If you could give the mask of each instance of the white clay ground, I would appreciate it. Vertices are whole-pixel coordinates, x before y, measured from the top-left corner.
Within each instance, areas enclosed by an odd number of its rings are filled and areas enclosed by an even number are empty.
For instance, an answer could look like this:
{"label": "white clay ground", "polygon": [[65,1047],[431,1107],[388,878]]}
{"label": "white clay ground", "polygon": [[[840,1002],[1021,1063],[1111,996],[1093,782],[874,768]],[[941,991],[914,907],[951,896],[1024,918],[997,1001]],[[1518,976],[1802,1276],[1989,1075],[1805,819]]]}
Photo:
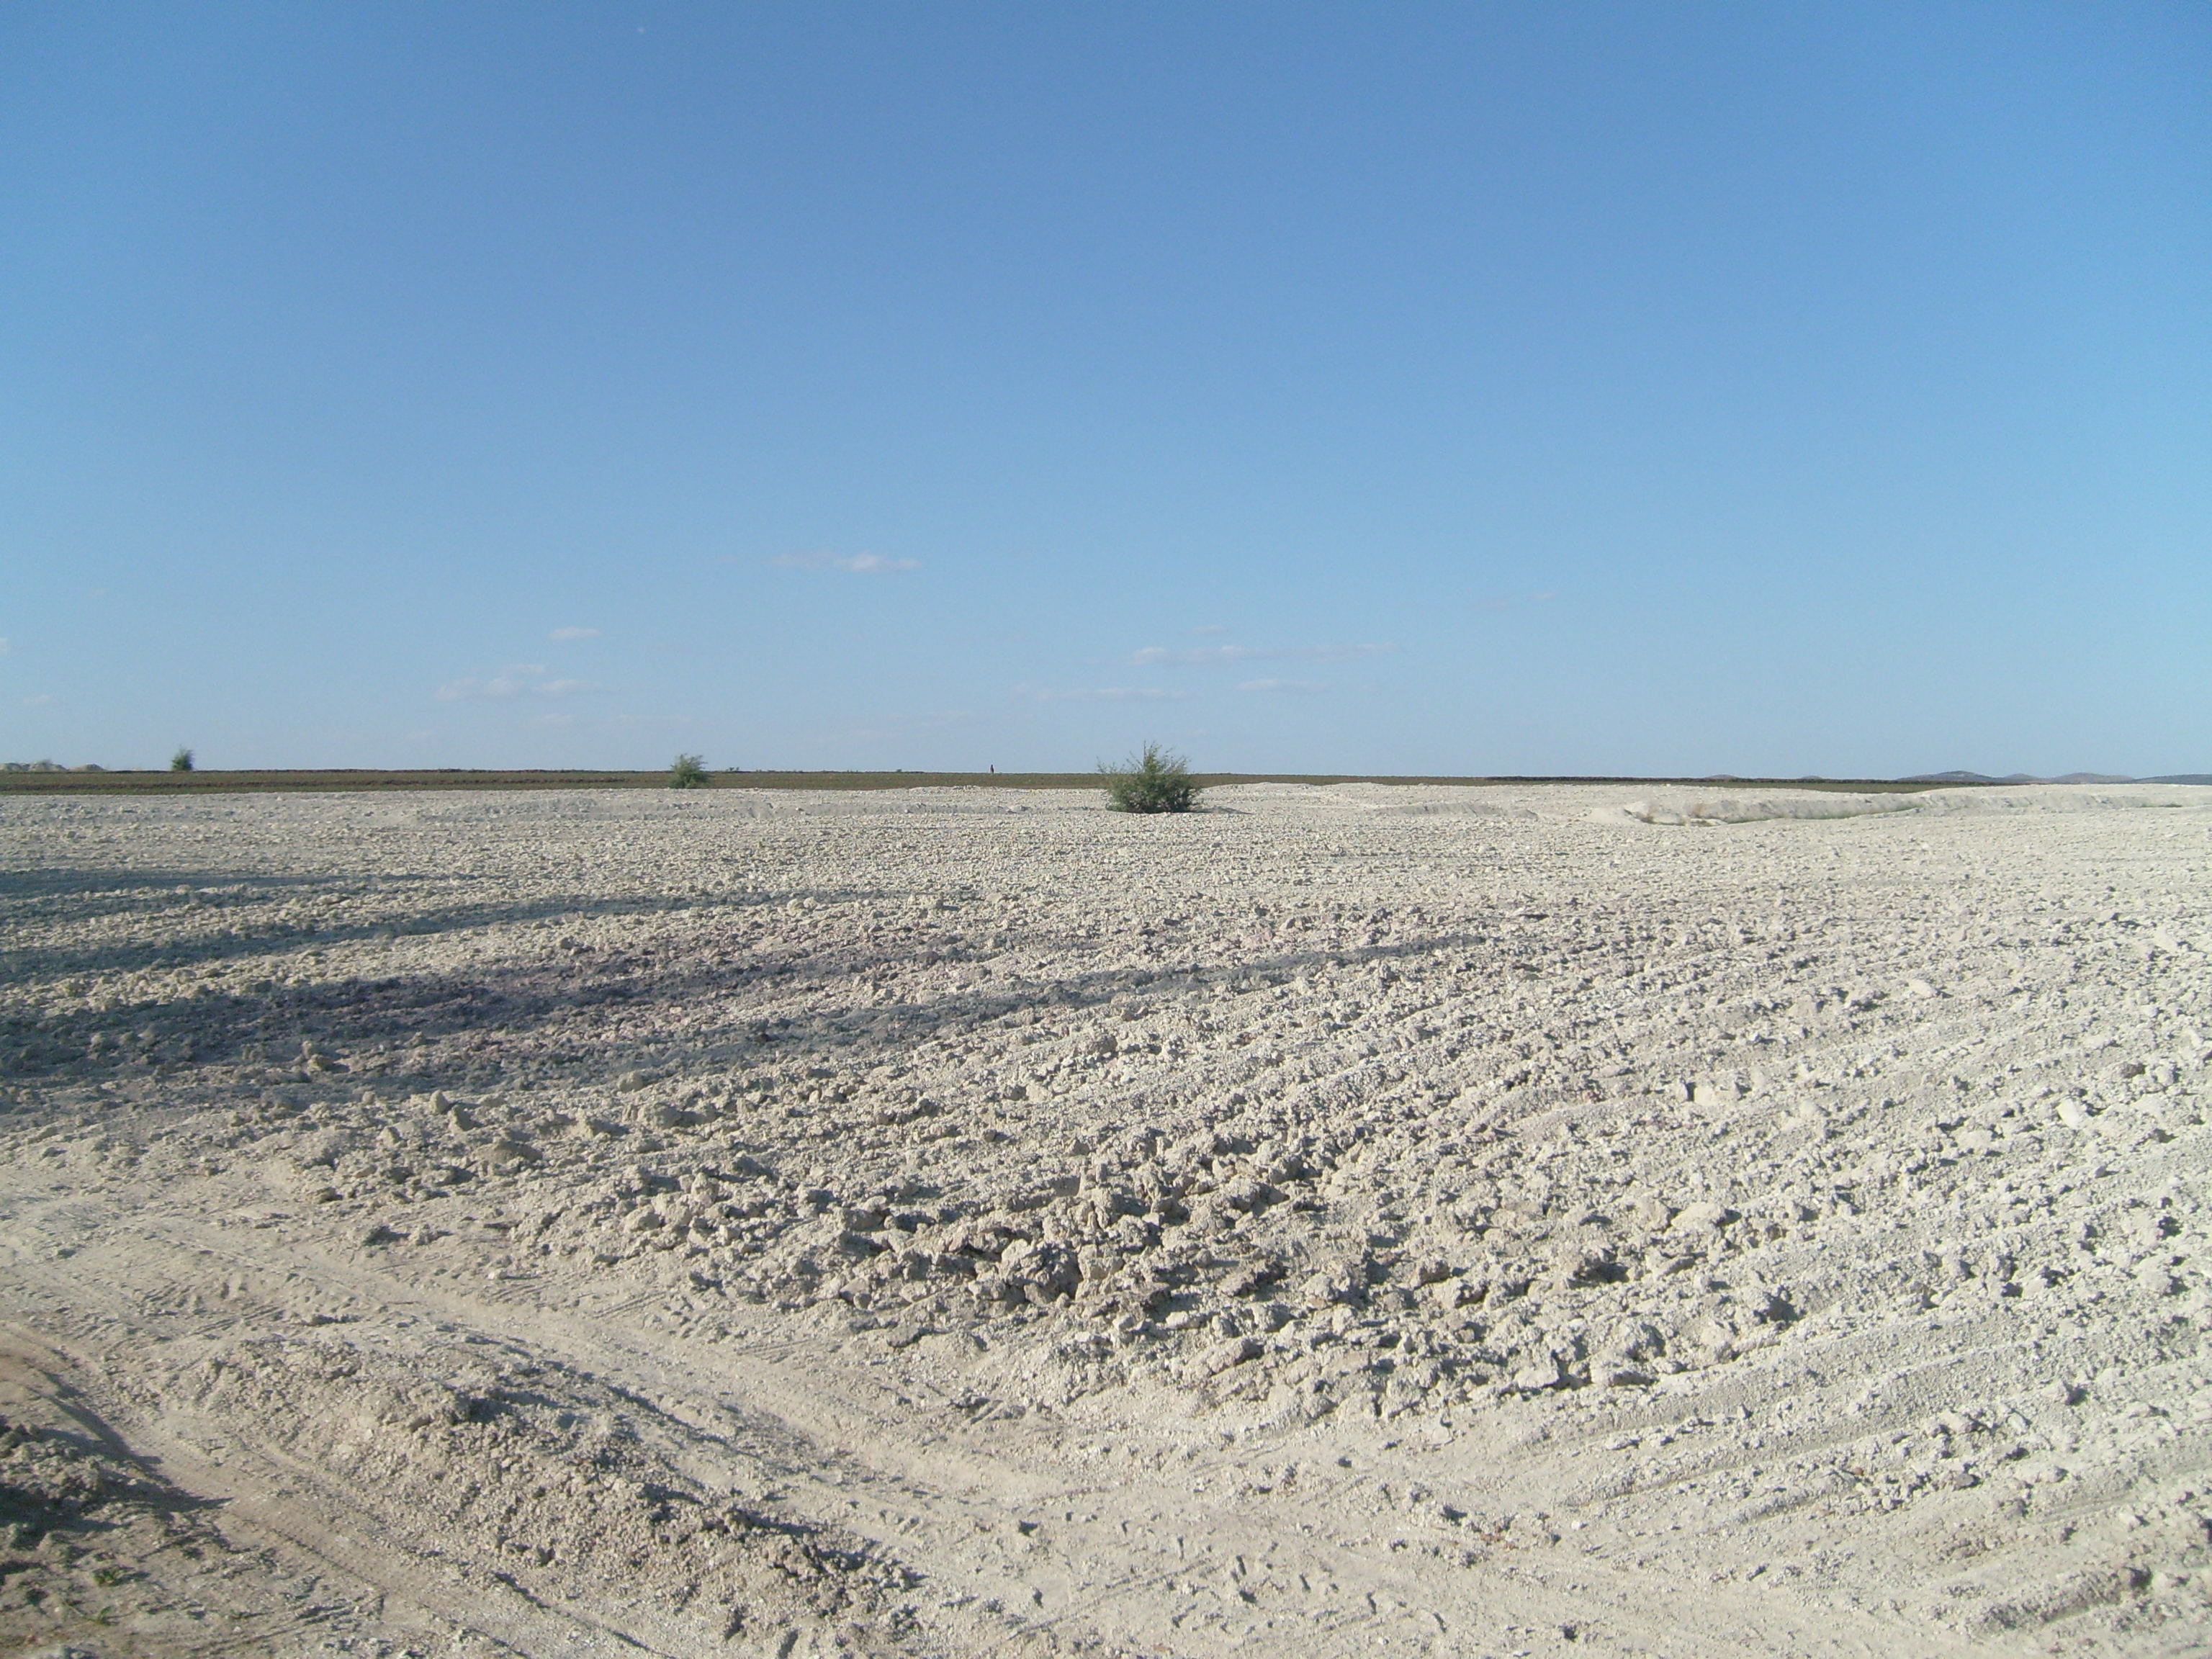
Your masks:
{"label": "white clay ground", "polygon": [[2212,1164],[2212,789],[2073,787],[1870,797],[1359,787],[1228,789],[1188,818],[1124,818],[1085,794],[965,791],[0,799],[0,1653],[70,1654],[1660,1655],[2201,1654],[2212,1645],[2212,1281],[2204,1198]]}

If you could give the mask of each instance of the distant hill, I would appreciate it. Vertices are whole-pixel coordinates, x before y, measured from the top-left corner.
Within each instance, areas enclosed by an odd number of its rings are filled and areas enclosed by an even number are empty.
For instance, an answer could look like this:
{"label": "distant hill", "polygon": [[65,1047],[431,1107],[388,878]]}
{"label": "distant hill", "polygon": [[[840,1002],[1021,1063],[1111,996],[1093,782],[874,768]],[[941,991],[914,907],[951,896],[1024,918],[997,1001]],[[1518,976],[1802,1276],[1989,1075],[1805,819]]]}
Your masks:
{"label": "distant hill", "polygon": [[1999,784],[2119,784],[2135,782],[2179,783],[2212,783],[2212,775],[2181,775],[2149,778],[2137,778],[2126,775],[2077,772],[2048,777],[2017,773],[1999,778],[1961,769],[1932,774],[1917,775],[1901,781],[1905,782],[1988,785]]}

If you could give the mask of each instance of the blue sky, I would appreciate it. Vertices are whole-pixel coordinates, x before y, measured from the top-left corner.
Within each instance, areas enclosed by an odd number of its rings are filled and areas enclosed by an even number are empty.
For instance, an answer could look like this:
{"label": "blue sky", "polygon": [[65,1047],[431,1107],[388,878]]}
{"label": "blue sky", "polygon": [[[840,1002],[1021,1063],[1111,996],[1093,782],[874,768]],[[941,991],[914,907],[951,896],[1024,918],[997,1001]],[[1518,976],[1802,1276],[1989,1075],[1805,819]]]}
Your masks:
{"label": "blue sky", "polygon": [[9,5],[0,21],[0,757],[155,766],[185,743],[209,765],[658,766],[681,748],[720,766],[1080,769],[1157,738],[1216,769],[1881,775],[1944,768],[2149,772],[2212,769],[2212,9],[2200,5]]}

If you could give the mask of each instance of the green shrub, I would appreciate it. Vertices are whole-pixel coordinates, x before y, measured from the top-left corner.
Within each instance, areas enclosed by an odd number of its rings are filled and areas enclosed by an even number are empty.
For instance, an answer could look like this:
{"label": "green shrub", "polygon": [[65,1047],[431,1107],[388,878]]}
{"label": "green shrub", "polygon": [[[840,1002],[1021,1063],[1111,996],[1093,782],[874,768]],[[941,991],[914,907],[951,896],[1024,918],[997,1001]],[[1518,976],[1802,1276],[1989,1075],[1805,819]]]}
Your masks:
{"label": "green shrub", "polygon": [[191,772],[194,770],[195,763],[193,751],[188,747],[179,747],[173,754],[169,763],[169,769],[175,772]]}
{"label": "green shrub", "polygon": [[669,787],[675,788],[688,788],[707,787],[711,775],[703,768],[702,757],[693,754],[679,754],[672,766],[669,776]]}
{"label": "green shrub", "polygon": [[1100,763],[1098,769],[1111,810],[1136,813],[1187,812],[1195,805],[1200,789],[1191,778],[1185,758],[1155,744],[1146,744],[1140,754],[1118,764]]}

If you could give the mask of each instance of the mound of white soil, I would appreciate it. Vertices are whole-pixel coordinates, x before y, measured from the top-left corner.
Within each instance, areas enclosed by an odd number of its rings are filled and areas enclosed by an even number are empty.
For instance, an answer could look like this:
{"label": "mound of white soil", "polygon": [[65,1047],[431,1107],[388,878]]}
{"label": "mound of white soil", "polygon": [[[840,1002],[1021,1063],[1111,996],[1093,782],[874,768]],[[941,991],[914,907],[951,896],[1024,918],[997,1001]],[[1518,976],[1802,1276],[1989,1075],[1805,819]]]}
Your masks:
{"label": "mound of white soil", "polygon": [[0,1650],[52,1653],[1282,1654],[2200,1653],[2212,1640],[2208,1063],[2212,1058],[2212,788],[2099,787],[1634,799],[1617,788],[1265,787],[1218,792],[1188,817],[1124,818],[1083,794],[979,791],[0,799]]}

